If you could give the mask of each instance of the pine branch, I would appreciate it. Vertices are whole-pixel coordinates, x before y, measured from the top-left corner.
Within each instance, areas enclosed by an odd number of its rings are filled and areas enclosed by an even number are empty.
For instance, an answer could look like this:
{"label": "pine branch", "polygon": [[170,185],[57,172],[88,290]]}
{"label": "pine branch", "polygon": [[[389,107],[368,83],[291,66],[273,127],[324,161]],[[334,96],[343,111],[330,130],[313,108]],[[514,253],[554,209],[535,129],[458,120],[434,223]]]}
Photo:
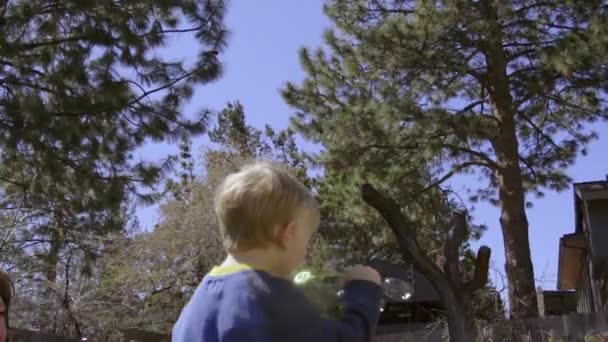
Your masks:
{"label": "pine branch", "polygon": [[465,162],[460,164],[454,165],[451,170],[438,179],[425,187],[425,188],[414,195],[413,198],[416,198],[422,195],[432,189],[439,186],[457,174],[461,171],[467,168],[474,166],[488,166],[479,162]]}
{"label": "pine branch", "polygon": [[[198,70],[191,70],[193,71],[187,72],[176,78],[162,85],[152,89],[146,90],[141,94],[137,97],[131,100],[125,107],[130,107],[136,104],[145,99],[150,97],[150,96],[168,89],[178,83],[190,77],[195,74]],[[64,117],[75,116],[94,116],[99,114],[111,112],[122,109],[123,108],[112,108],[104,105],[96,104],[92,104],[91,107],[100,107],[100,109],[91,111],[83,112],[69,112],[65,111],[59,112],[51,112],[50,114],[54,116]]]}
{"label": "pine branch", "polygon": [[544,133],[544,131],[533,122],[523,111],[519,111],[518,113],[520,117],[521,117],[533,128],[535,132],[541,136],[546,142],[553,146],[556,150],[560,151],[564,151],[563,150],[551,137]]}
{"label": "pine branch", "polygon": [[535,169],[524,157],[520,155],[520,160],[526,167],[529,170],[532,175],[532,179],[535,180],[538,178],[537,173]]}
{"label": "pine branch", "polygon": [[361,189],[362,199],[369,205],[378,211],[385,220],[393,232],[396,238],[405,259],[412,260],[416,267],[440,287],[450,287],[448,279],[443,274],[439,268],[428,258],[416,239],[416,235],[407,222],[398,205],[391,199],[379,193],[374,187],[369,184],[364,184]]}
{"label": "pine branch", "polygon": [[30,50],[35,49],[42,47],[54,46],[63,44],[88,40],[91,38],[87,36],[73,36],[71,37],[67,37],[55,39],[36,42],[28,43],[17,44],[11,47],[16,50],[22,52],[26,50]]}
{"label": "pine branch", "polygon": [[[485,153],[461,146],[452,144],[444,143],[443,146],[448,149],[458,151],[462,153],[470,155],[471,157],[479,159],[481,161],[475,162],[471,161],[469,166],[481,166],[486,167],[490,169],[497,170],[501,167]],[[462,170],[461,167],[458,171]]]}
{"label": "pine branch", "polygon": [[559,4],[558,3],[549,1],[540,1],[542,2],[537,2],[527,5],[514,9],[515,13],[520,14],[526,14],[531,10],[536,9],[542,7],[555,7]]}

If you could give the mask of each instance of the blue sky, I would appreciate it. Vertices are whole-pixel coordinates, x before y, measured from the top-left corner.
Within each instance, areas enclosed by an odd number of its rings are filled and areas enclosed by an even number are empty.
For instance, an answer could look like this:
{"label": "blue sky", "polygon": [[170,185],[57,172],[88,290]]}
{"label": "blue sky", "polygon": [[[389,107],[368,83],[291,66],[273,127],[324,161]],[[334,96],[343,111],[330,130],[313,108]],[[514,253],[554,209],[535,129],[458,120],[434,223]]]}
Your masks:
{"label": "blue sky", "polygon": [[[330,25],[322,12],[322,0],[258,0],[252,1],[240,0],[232,2],[227,21],[232,33],[227,52],[224,56],[225,72],[223,78],[211,85],[197,90],[194,100],[183,109],[189,114],[204,106],[216,110],[222,109],[229,101],[240,101],[244,106],[249,124],[262,128],[267,123],[277,128],[286,128],[291,111],[280,98],[279,90],[286,81],[297,81],[304,77],[298,62],[297,50],[302,46],[317,47],[321,45],[323,30]],[[528,211],[532,256],[538,285],[546,289],[554,289],[557,266],[558,241],[560,236],[573,231],[573,196],[571,190],[562,193],[548,192],[542,200],[534,201],[534,207]],[[589,155],[578,159],[577,163],[568,171],[575,181],[585,181],[603,179],[608,171],[608,125],[602,124],[595,129],[603,136],[591,145]],[[492,266],[496,270],[504,274],[504,253],[498,210],[486,204],[478,204],[473,214],[477,222],[485,224],[490,228],[478,244],[486,244],[492,248]],[[177,39],[166,53],[171,56],[187,58],[196,52],[188,38]],[[175,147],[156,143],[141,150],[141,158],[155,160],[175,151]],[[148,228],[156,222],[155,207],[139,209],[140,220]],[[503,286],[495,270],[491,275],[499,289]],[[198,139],[197,148],[204,146],[204,140]],[[458,181],[459,187],[467,186],[466,182]]]}

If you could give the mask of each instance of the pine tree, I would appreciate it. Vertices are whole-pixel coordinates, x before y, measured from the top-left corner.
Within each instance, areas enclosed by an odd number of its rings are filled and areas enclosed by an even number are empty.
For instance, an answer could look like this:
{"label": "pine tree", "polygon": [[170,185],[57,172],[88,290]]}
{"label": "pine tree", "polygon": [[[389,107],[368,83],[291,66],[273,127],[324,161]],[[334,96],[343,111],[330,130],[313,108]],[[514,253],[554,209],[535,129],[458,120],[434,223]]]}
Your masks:
{"label": "pine tree", "polygon": [[[202,170],[192,172],[189,153],[191,149],[185,141],[182,148],[184,163],[174,176],[176,181],[169,183],[167,197],[163,198],[159,211],[160,222],[151,233],[141,232],[133,238],[126,238],[115,245],[115,249],[104,258],[101,288],[96,299],[100,304],[94,307],[99,312],[91,324],[104,327],[107,332],[133,327],[165,334],[169,332],[180,311],[187,302],[204,276],[214,266],[221,262],[225,255],[214,210],[213,195],[218,185],[228,174],[237,170],[245,163],[260,159],[286,163],[298,175],[307,173],[298,168],[298,154],[292,134],[287,132],[274,133],[268,126],[264,131],[247,124],[243,106],[237,102],[228,104],[226,108],[217,114],[217,120],[209,132],[209,138],[215,145],[204,150]],[[188,174],[187,181],[183,181],[183,173]]]}
{"label": "pine tree", "polygon": [[[155,164],[138,160],[132,153],[149,141],[172,141],[186,135],[203,133],[209,113],[204,109],[194,118],[187,119],[181,112],[181,106],[192,97],[195,87],[217,80],[222,75],[219,55],[225,49],[227,33],[224,23],[227,0],[146,0],[90,1],[7,0],[0,5],[0,165],[1,209],[8,211],[18,208],[26,213],[22,223],[26,228],[11,236],[21,238],[14,243],[27,255],[36,255],[36,265],[29,271],[43,274],[49,290],[61,275],[57,275],[68,256],[78,252],[85,267],[101,255],[103,236],[125,229],[125,200],[136,199],[148,202],[154,200],[152,188],[170,167],[174,158]],[[191,60],[169,57],[165,48],[174,43],[177,36],[192,39],[198,51]]]}
{"label": "pine tree", "polygon": [[439,1],[387,0],[330,0],[324,10],[335,26],[325,34],[326,48],[313,52],[303,48],[299,58],[308,77],[300,84],[288,83],[283,92],[286,101],[298,110],[293,120],[294,126],[310,140],[322,144],[325,149],[318,160],[326,165],[357,168],[373,165],[380,170],[398,170],[406,178],[424,168],[430,176],[424,180],[424,189],[433,189],[459,174],[475,173],[488,182],[487,186],[473,187],[473,200],[487,200],[500,207],[512,315],[516,317],[537,315],[534,277],[529,245],[526,194],[542,195],[543,189],[565,190],[571,180],[564,171],[597,135],[589,128],[592,123],[608,117],[604,97],[607,84],[607,9],[604,1],[454,0]]}
{"label": "pine tree", "polygon": [[[146,142],[180,137],[184,132],[199,133],[203,131],[208,114],[205,110],[194,121],[184,118],[179,107],[191,97],[195,86],[216,80],[222,74],[218,56],[225,46],[226,30],[222,24],[227,6],[223,0],[139,1],[72,1],[68,3],[37,1],[5,1],[0,18],[0,145],[2,149],[3,182],[30,189],[47,180],[58,183],[76,173],[80,182],[91,182],[89,188],[98,191],[119,192],[127,186],[134,191],[134,181],[150,186],[159,176],[159,167],[132,160],[132,151]],[[162,57],[162,50],[178,34],[191,34],[199,45],[199,53],[193,62]],[[13,177],[10,167],[18,163],[29,170],[35,184],[19,182],[24,177]],[[98,197],[112,200],[122,197],[121,193],[100,193]]]}
{"label": "pine tree", "polygon": [[230,157],[236,157],[241,160],[241,165],[234,165],[232,170],[237,171],[243,163],[264,160],[268,160],[283,164],[308,187],[312,189],[314,180],[309,176],[305,157],[297,146],[294,132],[289,129],[277,132],[268,124],[262,130],[247,124],[243,106],[238,101],[234,103],[228,103],[227,107],[218,114],[217,124],[209,133],[210,141],[221,146],[220,150],[207,152],[207,158],[224,159]]}
{"label": "pine tree", "polygon": [[[456,200],[449,198],[449,191],[440,189],[424,192],[422,179],[428,175],[421,168],[415,176],[404,177],[398,168],[380,168],[375,165],[355,168],[341,169],[337,166],[325,169],[322,175],[313,176],[309,158],[296,145],[295,136],[290,129],[276,133],[267,125],[265,133],[247,124],[244,108],[238,103],[229,105],[218,116],[218,125],[209,133],[211,141],[223,145],[218,154],[233,160],[269,159],[280,162],[286,166],[315,193],[322,212],[321,226],[310,251],[308,267],[323,268],[329,263],[339,267],[359,263],[366,263],[375,258],[396,262],[413,262],[402,258],[400,251],[382,217],[362,201],[359,191],[361,180],[372,179],[396,199],[409,214],[408,218],[415,230],[417,238],[429,258],[439,267],[443,268],[446,263],[446,242],[453,226],[452,210],[461,206]],[[456,258],[460,259],[462,267],[454,280],[466,284],[473,280],[476,257],[468,242],[479,239],[485,228],[468,222],[468,228],[462,237],[461,250],[456,252]],[[501,317],[503,312],[500,306],[474,305],[466,313],[476,318]],[[496,289],[489,285],[471,293],[475,298],[486,299],[484,304],[490,304]]]}

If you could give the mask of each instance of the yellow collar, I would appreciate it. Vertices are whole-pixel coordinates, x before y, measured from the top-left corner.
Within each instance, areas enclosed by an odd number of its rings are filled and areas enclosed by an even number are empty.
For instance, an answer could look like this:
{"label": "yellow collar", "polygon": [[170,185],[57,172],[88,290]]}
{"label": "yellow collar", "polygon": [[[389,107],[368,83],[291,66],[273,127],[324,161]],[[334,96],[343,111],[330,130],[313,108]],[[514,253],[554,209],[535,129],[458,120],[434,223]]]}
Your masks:
{"label": "yellow collar", "polygon": [[223,276],[247,270],[253,269],[249,266],[244,264],[233,264],[235,265],[223,266],[217,266],[212,269],[209,273],[209,275],[214,276]]}

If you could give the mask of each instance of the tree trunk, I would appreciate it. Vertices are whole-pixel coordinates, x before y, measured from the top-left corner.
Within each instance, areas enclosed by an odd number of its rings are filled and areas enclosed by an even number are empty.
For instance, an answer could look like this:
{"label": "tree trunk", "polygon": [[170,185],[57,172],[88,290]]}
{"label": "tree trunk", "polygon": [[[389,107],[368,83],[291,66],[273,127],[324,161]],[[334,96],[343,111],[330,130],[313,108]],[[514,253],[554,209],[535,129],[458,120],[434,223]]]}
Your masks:
{"label": "tree trunk", "polygon": [[515,119],[516,110],[510,91],[507,63],[503,46],[503,36],[502,27],[498,20],[498,13],[491,0],[483,0],[481,9],[483,15],[489,24],[489,29],[481,44],[487,62],[487,73],[484,82],[490,96],[494,111],[494,115],[497,120],[497,130],[491,142],[496,154],[497,163],[499,168],[497,172],[501,213],[500,219],[505,249],[506,265],[505,265],[509,286],[510,311],[513,317],[521,318],[538,316],[538,311],[533,269],[530,252],[528,232],[528,224],[525,208],[525,197],[522,181],[522,173],[519,162],[519,150]]}
{"label": "tree trunk", "polygon": [[538,316],[538,312],[534,274],[529,243],[529,227],[525,207],[525,195],[522,182],[522,172],[519,162],[519,149],[510,93],[506,91],[495,100],[496,115],[499,119],[499,132],[493,144],[497,158],[497,163],[500,168],[497,173],[498,185],[498,194],[501,212],[500,220],[503,236],[506,263],[505,267],[508,279],[510,312],[513,317],[522,318]]}
{"label": "tree trunk", "polygon": [[477,335],[474,318],[468,308],[462,296],[455,291],[445,289],[442,291],[438,288],[441,300],[445,307],[447,321],[450,338],[450,342],[467,342],[476,341]]}
{"label": "tree trunk", "polygon": [[56,281],[57,275],[57,268],[59,260],[59,254],[63,246],[64,240],[62,233],[56,225],[52,230],[51,237],[50,248],[46,257],[45,262],[45,274],[48,281],[50,285],[54,285]]}
{"label": "tree trunk", "polygon": [[[61,299],[56,290],[57,274],[61,248],[63,247],[63,237],[57,225],[54,225],[50,234],[50,247],[44,259],[43,269],[46,279],[46,283],[43,292],[47,299],[50,299],[56,297]],[[40,329],[48,333],[55,334],[60,327],[58,321],[55,317],[57,308],[51,303],[54,301],[48,301],[48,300],[39,307],[39,318]]]}
{"label": "tree trunk", "polygon": [[500,186],[499,191],[499,196],[501,207],[501,213],[500,220],[502,228],[505,251],[506,263],[505,267],[509,283],[510,308],[512,316],[519,318],[538,316],[538,310],[533,268],[529,243],[528,222],[525,210],[525,200],[521,182],[521,171],[518,164],[514,166],[507,167],[499,177]]}

